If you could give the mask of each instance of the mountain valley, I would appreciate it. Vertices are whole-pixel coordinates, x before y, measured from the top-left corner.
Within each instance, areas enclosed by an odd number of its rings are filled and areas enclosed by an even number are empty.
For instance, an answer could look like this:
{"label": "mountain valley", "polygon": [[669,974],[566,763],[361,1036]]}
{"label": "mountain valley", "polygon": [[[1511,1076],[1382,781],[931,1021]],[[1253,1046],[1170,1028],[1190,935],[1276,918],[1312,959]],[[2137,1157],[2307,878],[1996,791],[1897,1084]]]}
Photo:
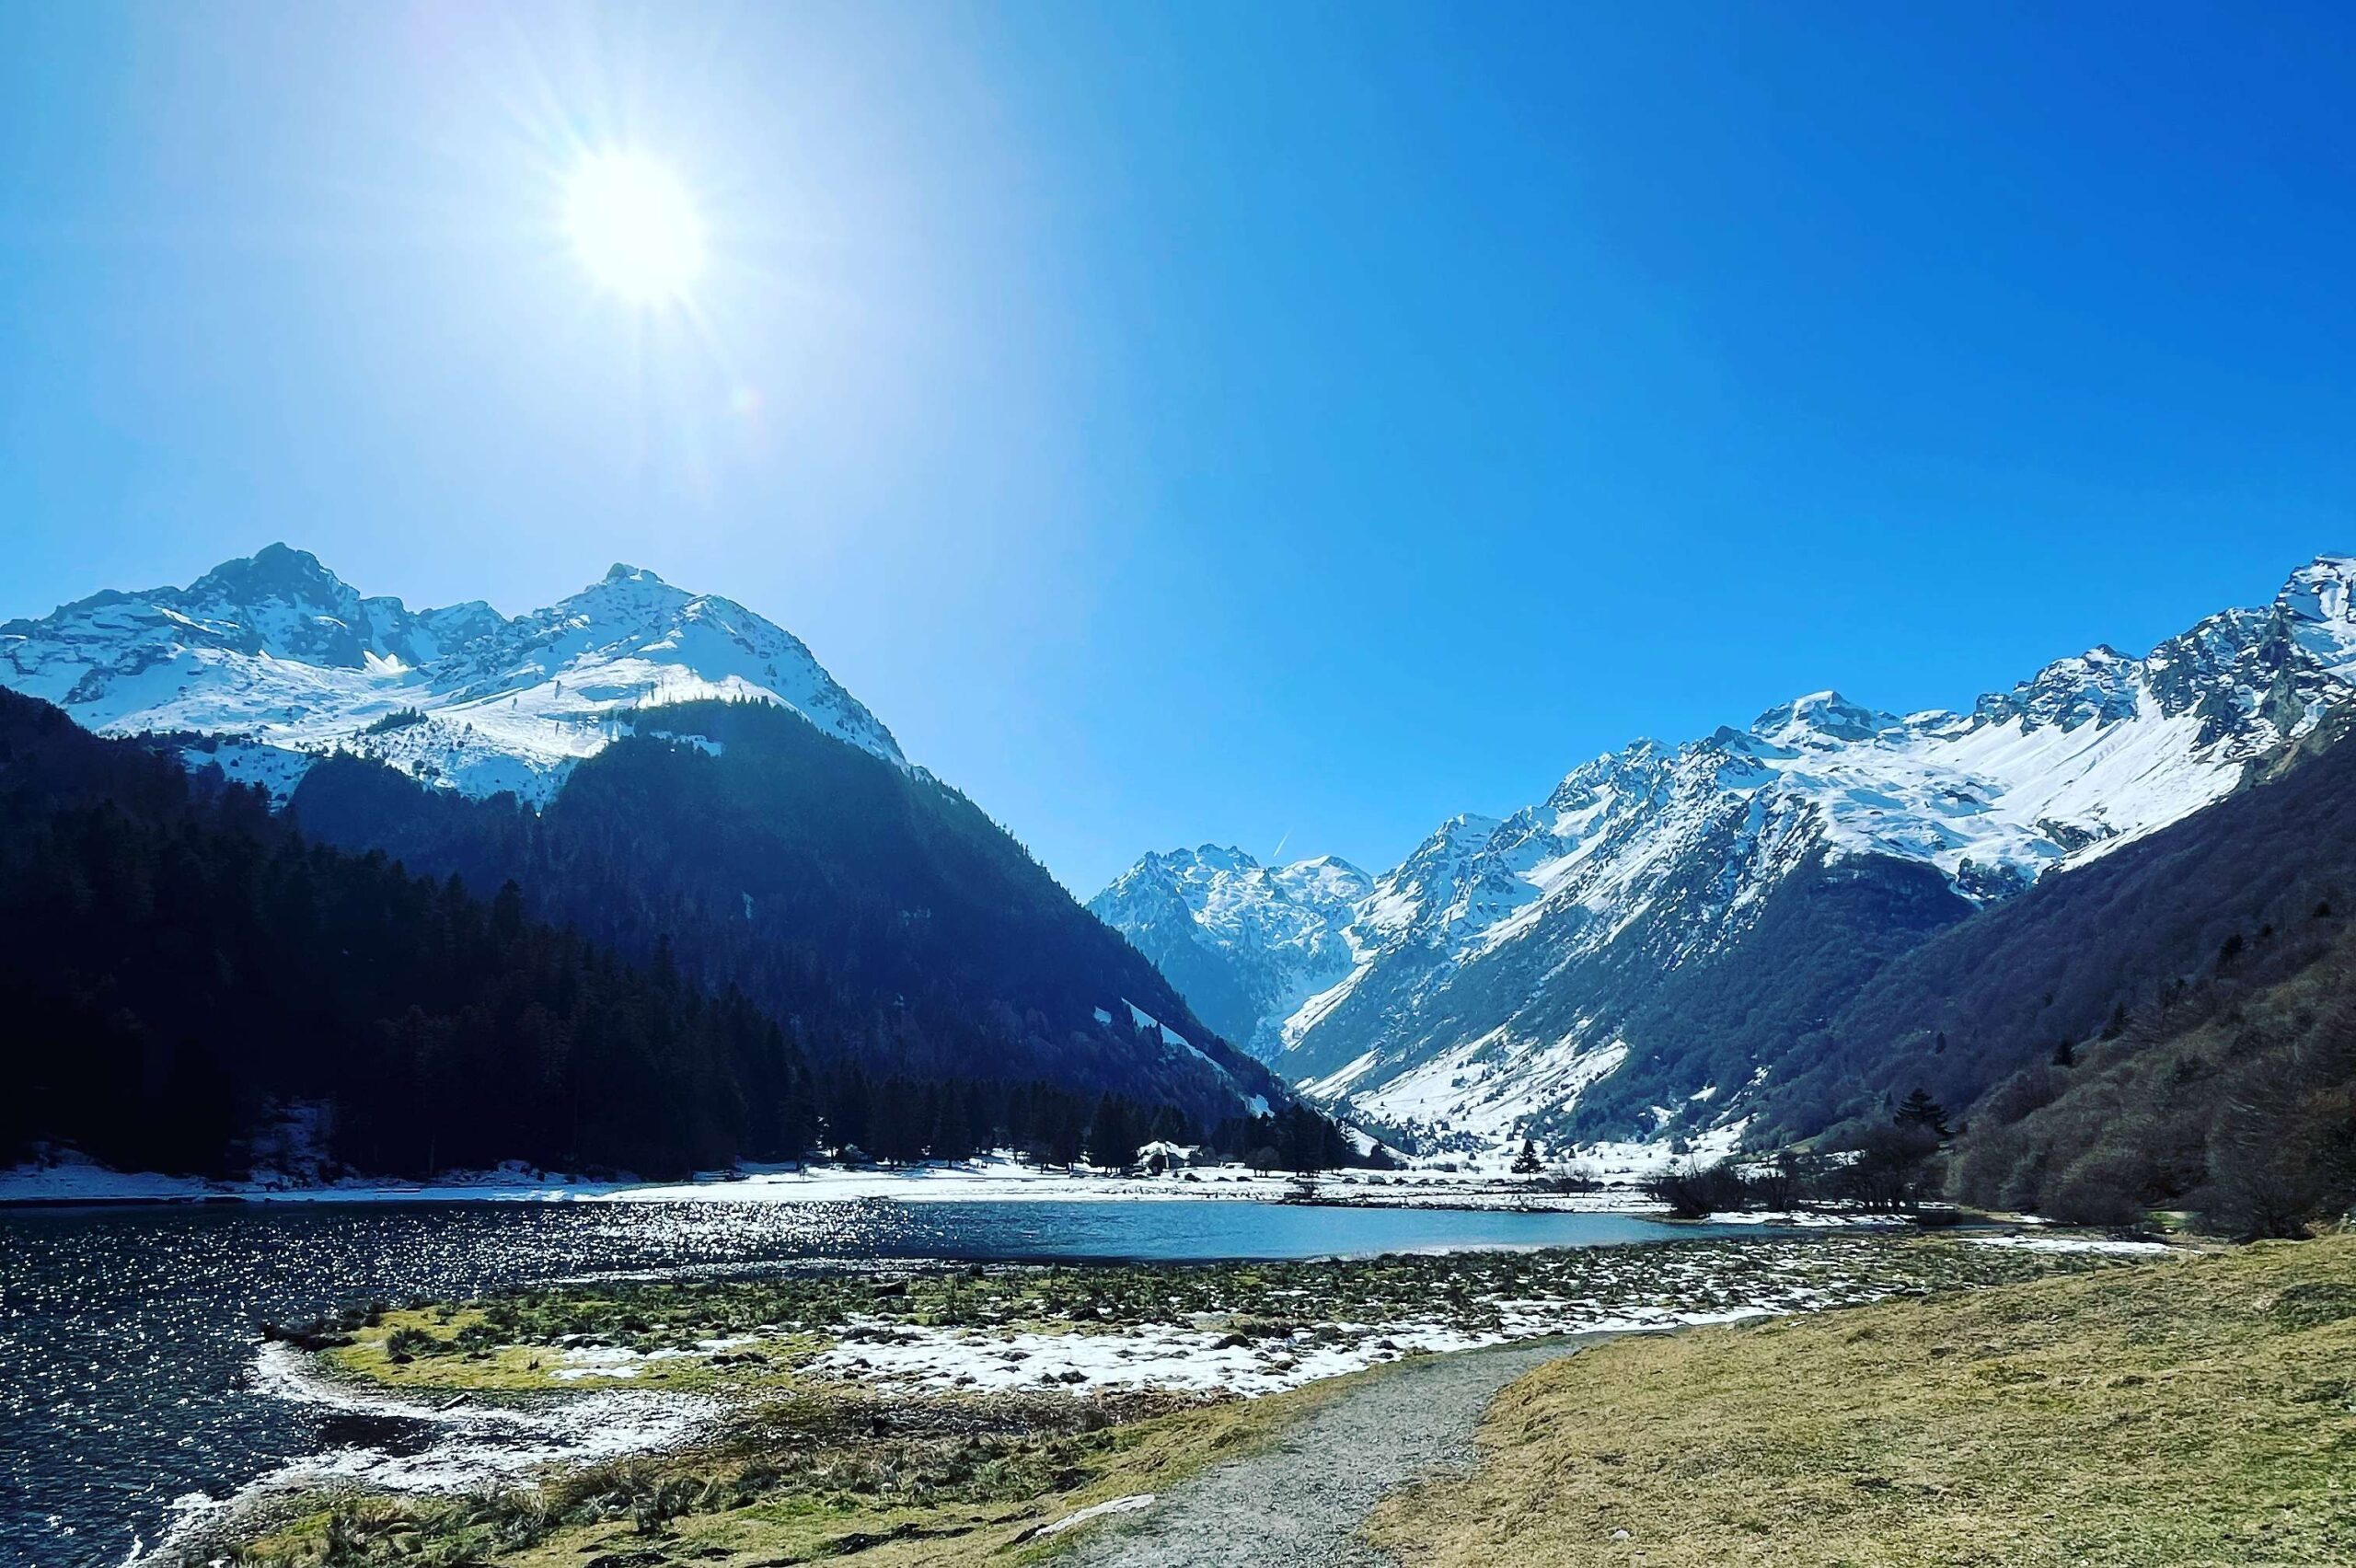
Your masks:
{"label": "mountain valley", "polygon": [[[1936,969],[1940,954],[1973,951],[1982,929],[2027,928],[2097,869],[2158,835],[2200,839],[2219,803],[2330,748],[2356,686],[2355,559],[2325,557],[2293,573],[2269,605],[2215,614],[2137,659],[2103,646],[2057,662],[1965,712],[1880,713],[1819,691],[1679,746],[1643,740],[1573,769],[1543,801],[1499,818],[1455,816],[1353,901],[1305,902],[1289,890],[1322,862],[1271,868],[1216,847],[1148,856],[1090,904],[1188,990],[1220,997],[1225,1024],[1309,1095],[1412,1147],[1475,1149],[1539,1136],[1560,1150],[1625,1142],[1727,1153],[1750,1135],[1809,1136],[1891,1102],[1903,1041],[1938,1035],[1939,1009],[1973,976]],[[2008,1018],[2020,1038],[1972,1036],[1973,1055],[2009,1062],[2073,1029],[2098,1029],[2134,985],[2178,974],[2155,958],[2084,979],[2102,997],[2095,1018]],[[1878,1003],[1904,973],[1920,976],[1904,1017]],[[1944,1074],[1961,1104],[1988,1081]]]}

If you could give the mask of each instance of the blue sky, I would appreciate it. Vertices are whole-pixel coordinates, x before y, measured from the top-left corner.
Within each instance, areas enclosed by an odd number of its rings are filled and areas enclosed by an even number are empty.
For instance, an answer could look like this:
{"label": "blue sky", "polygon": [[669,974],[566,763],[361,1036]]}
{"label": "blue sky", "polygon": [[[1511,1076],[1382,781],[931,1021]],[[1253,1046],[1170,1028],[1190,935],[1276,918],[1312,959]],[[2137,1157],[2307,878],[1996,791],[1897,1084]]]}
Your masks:
{"label": "blue sky", "polygon": [[[2099,640],[2137,650],[2221,605],[2260,601],[2306,555],[2356,548],[2355,31],[2344,8],[1965,5],[1096,5],[565,7],[0,4],[0,510],[8,536],[0,617],[107,587],[181,581],[278,537],[309,548],[364,591],[531,608],[627,560],[744,601],[797,631],[922,761],[964,787],[1084,894],[1145,848],[1207,839],[1389,865],[1449,813],[1510,810],[1587,756],[1643,732],[1680,739],[1826,685],[1887,708],[1955,705]],[[705,210],[712,259],[691,311],[647,319],[595,292],[562,239],[560,190],[580,148],[628,144],[675,167]]]}

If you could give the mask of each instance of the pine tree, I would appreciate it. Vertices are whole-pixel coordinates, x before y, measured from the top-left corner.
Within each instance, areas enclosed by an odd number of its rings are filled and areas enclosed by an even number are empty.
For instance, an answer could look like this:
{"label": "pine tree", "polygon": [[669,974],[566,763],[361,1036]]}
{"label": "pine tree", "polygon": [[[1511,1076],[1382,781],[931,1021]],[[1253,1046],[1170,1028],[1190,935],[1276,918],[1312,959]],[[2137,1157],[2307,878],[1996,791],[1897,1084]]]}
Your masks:
{"label": "pine tree", "polygon": [[1946,1123],[1946,1112],[1944,1106],[1932,1098],[1924,1088],[1917,1085],[1894,1113],[1898,1125],[1925,1130],[1943,1138],[1950,1135]]}
{"label": "pine tree", "polygon": [[1126,1101],[1108,1093],[1100,1100],[1087,1134],[1087,1151],[1090,1162],[1103,1169],[1124,1170],[1133,1164],[1141,1141],[1139,1118]]}
{"label": "pine tree", "polygon": [[1542,1163],[1533,1141],[1526,1138],[1518,1156],[1510,1167],[1512,1173],[1519,1175],[1536,1175],[1542,1169]]}

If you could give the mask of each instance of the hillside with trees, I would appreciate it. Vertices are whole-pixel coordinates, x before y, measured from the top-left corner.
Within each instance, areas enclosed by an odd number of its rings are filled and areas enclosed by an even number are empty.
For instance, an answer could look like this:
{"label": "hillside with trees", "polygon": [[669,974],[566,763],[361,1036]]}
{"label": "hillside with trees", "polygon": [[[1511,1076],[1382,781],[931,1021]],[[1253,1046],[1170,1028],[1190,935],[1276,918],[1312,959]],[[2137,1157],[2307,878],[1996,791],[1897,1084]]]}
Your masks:
{"label": "hillside with trees", "polygon": [[1017,1078],[1175,1107],[1208,1128],[1260,1099],[1278,1109],[1291,1097],[1268,1069],[1221,1042],[1134,947],[1083,909],[1015,840],[954,789],[826,736],[791,710],[767,704],[704,702],[640,711],[633,733],[581,763],[541,813],[504,797],[478,801],[424,788],[389,768],[352,757],[329,758],[306,778],[288,808],[306,832],[356,851],[381,849],[413,869],[490,888],[514,882],[531,912],[641,959],[665,948],[683,976],[709,990],[734,987],[792,1029],[819,1062],[855,1061],[875,1078]]}
{"label": "hillside with trees", "polygon": [[1202,1117],[1137,1074],[1138,1095],[1027,1076],[1024,1057],[975,1055],[956,1072],[915,1070],[941,1057],[862,1055],[869,1036],[822,1037],[855,1011],[843,1002],[783,1017],[685,963],[659,928],[634,957],[592,932],[538,917],[513,881],[483,899],[459,876],[421,877],[378,849],[357,854],[306,837],[258,791],[194,774],[138,742],[96,738],[49,705],[0,691],[0,998],[12,1022],[0,1040],[0,1158],[62,1142],[116,1167],[239,1173],[292,1108],[308,1117],[320,1156],[360,1172],[417,1175],[517,1159],[551,1169],[675,1174],[744,1159],[792,1159],[815,1147],[907,1160],[1010,1145],[1061,1163],[1149,1136],[1217,1140],[1241,1153],[1270,1144],[1299,1166],[1334,1163],[1339,1136],[1319,1118],[1306,1133],[1287,1114]]}
{"label": "hillside with trees", "polygon": [[2329,948],[2285,979],[2263,983],[2264,957],[2245,958],[2246,945],[2221,957],[2222,968],[2155,1004],[2134,1009],[2092,1042],[2067,1044],[2005,1078],[1982,1099],[1950,1158],[1949,1191],[1968,1203],[2038,1212],[2077,1223],[2132,1224],[2153,1208],[2191,1208],[2207,1229],[2244,1238],[2304,1235],[2311,1223],[2356,1209],[2356,938],[2338,917],[2319,912],[2313,918],[2336,933]]}
{"label": "hillside with trees", "polygon": [[2146,1035],[2177,1031],[2167,1016],[2204,986],[2230,997],[2303,971],[2334,947],[2356,891],[2356,746],[2333,732],[2279,761],[2269,774],[2184,821],[2038,883],[1938,932],[1881,967],[1850,999],[1796,1042],[1784,1069],[1764,1084],[1757,1133],[1771,1140],[1810,1136],[1848,1122],[1874,1124],[1915,1087],[1975,1121],[1981,1098],[2015,1075],[2153,1020]]}

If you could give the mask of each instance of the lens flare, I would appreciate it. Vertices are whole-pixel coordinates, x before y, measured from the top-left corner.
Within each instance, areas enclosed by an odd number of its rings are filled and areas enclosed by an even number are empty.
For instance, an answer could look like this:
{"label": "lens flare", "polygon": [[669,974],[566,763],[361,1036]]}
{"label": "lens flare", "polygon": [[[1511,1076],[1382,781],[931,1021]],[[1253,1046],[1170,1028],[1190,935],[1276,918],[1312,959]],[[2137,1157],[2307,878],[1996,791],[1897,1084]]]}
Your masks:
{"label": "lens flare", "polygon": [[631,304],[651,307],[684,297],[701,271],[705,259],[702,223],[687,190],[665,167],[634,151],[590,156],[575,169],[568,186],[565,227],[583,264],[601,285]]}

